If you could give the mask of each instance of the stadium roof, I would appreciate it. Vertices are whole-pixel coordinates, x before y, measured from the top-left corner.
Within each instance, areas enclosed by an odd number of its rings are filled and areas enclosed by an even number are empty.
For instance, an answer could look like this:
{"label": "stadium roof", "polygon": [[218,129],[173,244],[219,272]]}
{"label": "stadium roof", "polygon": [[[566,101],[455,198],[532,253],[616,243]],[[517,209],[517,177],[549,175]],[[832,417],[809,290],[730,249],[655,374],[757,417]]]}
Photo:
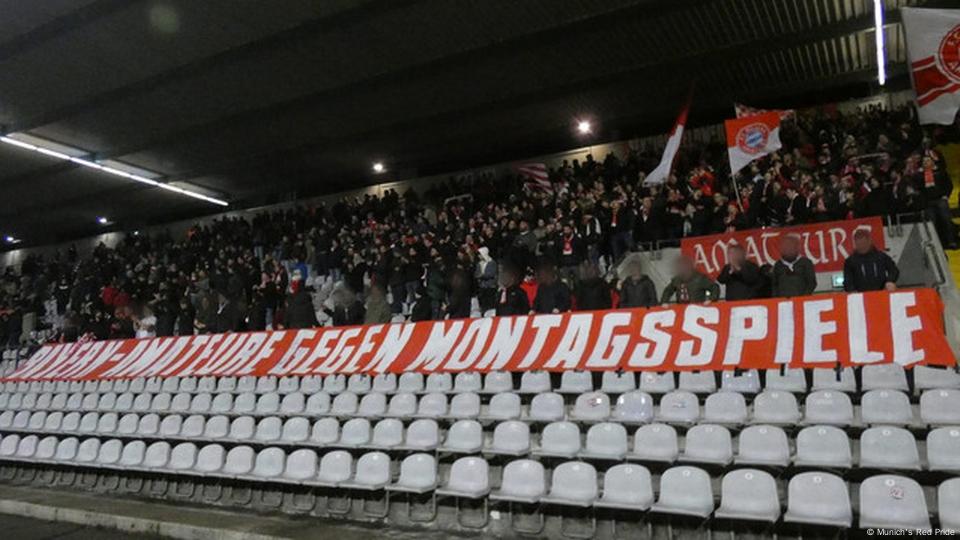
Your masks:
{"label": "stadium roof", "polygon": [[[115,161],[162,175],[159,180],[246,206],[297,194],[332,193],[385,179],[371,174],[371,163],[382,160],[392,172],[438,173],[582,145],[574,129],[576,118],[593,118],[599,141],[666,131],[693,79],[699,81],[692,122],[715,121],[730,113],[734,100],[757,106],[794,105],[876,91],[873,0],[443,0],[292,0],[274,1],[0,0],[0,123],[5,133],[25,133],[90,153],[89,158]],[[68,239],[100,230],[95,217],[105,216],[125,228],[219,211],[221,207],[0,143],[0,234],[21,236],[28,244]],[[889,86],[906,87],[905,54],[898,7],[944,5],[936,0],[885,0]]]}

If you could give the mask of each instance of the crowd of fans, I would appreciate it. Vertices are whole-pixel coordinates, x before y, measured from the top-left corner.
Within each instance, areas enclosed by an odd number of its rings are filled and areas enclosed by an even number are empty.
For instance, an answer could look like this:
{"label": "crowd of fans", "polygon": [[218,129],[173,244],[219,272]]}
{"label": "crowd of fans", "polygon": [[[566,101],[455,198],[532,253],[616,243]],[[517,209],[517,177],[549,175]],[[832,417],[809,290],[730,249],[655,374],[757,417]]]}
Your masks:
{"label": "crowd of fans", "polygon": [[[16,345],[45,327],[63,341],[308,327],[330,320],[335,325],[456,318],[495,312],[502,315],[646,306],[667,302],[701,302],[721,299],[719,286],[685,259],[677,260],[675,278],[659,293],[638,264],[628,264],[622,280],[611,270],[628,252],[684,237],[766,226],[778,226],[898,213],[924,213],[933,220],[944,246],[955,247],[956,235],[947,201],[953,187],[943,159],[933,144],[957,135],[955,127],[925,134],[907,108],[889,111],[876,107],[850,115],[821,110],[801,112],[782,126],[783,150],[753,163],[733,181],[725,170],[726,146],[721,142],[683,147],[672,175],[663,185],[644,185],[644,173],[657,165],[659,151],[648,148],[621,156],[566,162],[550,170],[552,189],[532,188],[516,176],[457,179],[423,193],[387,191],[382,197],[366,196],[323,205],[259,213],[253,219],[223,218],[193,227],[185,236],[130,234],[113,249],[101,245],[84,258],[73,247],[48,258],[28,257],[18,270],[5,268],[0,289],[0,343]],[[719,278],[728,299],[810,294],[816,286],[812,263],[800,255],[798,244],[787,236],[775,266],[760,268],[734,248]],[[889,289],[896,281],[897,267],[862,235],[844,273],[849,290]]]}

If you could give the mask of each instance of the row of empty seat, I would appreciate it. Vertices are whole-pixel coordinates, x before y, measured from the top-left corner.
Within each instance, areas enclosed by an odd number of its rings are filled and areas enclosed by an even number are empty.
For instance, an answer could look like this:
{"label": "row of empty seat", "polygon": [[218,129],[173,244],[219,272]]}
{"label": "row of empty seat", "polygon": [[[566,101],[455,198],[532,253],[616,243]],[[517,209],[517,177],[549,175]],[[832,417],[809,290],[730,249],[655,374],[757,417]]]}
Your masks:
{"label": "row of empty seat", "polygon": [[[660,394],[679,389],[699,393],[711,393],[721,389],[755,394],[763,389],[803,393],[809,390],[834,390],[851,393],[881,389],[908,391],[910,387],[906,370],[895,364],[878,364],[861,367],[860,385],[852,368],[840,370],[821,368],[811,370],[811,384],[804,369],[766,370],[762,375],[756,370],[712,372],[640,373],[607,371],[599,374],[600,384],[595,387],[594,372],[566,371],[559,375],[559,385],[555,386],[551,374],[543,371],[530,371],[519,374],[519,385],[515,385],[514,374],[495,370],[484,375],[477,372],[435,373],[425,376],[419,373],[364,375],[301,376],[148,378],[78,381],[7,381],[0,389],[7,392],[125,392],[142,393],[179,392],[290,393],[299,391],[307,394],[324,391],[332,395],[346,391],[362,394],[371,391],[389,394],[399,392],[425,393],[432,392],[455,393],[463,392],[496,393],[516,390],[520,393],[557,392],[575,394],[597,390],[615,394],[638,389],[651,394]],[[918,366],[912,369],[914,390],[919,391],[935,388],[960,388],[960,373],[952,369]]]}
{"label": "row of empty seat", "polygon": [[916,408],[905,393],[894,390],[872,390],[862,395],[860,406],[856,408],[847,394],[835,391],[815,391],[805,395],[802,412],[794,393],[768,390],[758,393],[750,407],[741,393],[719,392],[707,395],[701,407],[699,396],[691,392],[676,390],[656,397],[638,390],[623,393],[613,400],[607,393],[591,392],[579,394],[569,408],[559,393],[542,393],[533,397],[529,405],[524,405],[520,393],[504,392],[492,395],[486,406],[478,393],[429,394],[398,393],[390,395],[374,392],[361,395],[346,391],[333,396],[321,391],[310,395],[298,392],[282,395],[276,392],[263,394],[203,393],[72,393],[0,393],[0,409],[10,416],[16,411],[72,411],[186,413],[224,415],[251,415],[424,418],[477,418],[490,420],[525,419],[532,421],[554,421],[564,419],[587,422],[614,420],[626,423],[645,423],[656,421],[680,424],[703,422],[737,425],[756,423],[784,425],[800,424],[925,426],[930,425],[960,425],[960,389],[935,389],[923,392]]}
{"label": "row of empty seat", "polygon": [[[35,413],[27,422],[7,427],[0,423],[0,431],[54,435],[109,436],[132,438],[199,441],[241,444],[279,444],[295,446],[361,448],[541,456],[548,457],[665,462],[683,461],[721,465],[733,463],[785,467],[792,465],[848,469],[858,464],[860,468],[945,471],[960,471],[960,426],[931,430],[925,440],[925,464],[915,436],[905,429],[888,426],[869,428],[852,440],[843,430],[832,426],[812,426],[801,430],[792,440],[782,428],[769,425],[748,426],[735,437],[726,427],[713,424],[695,424],[681,437],[671,425],[651,424],[640,427],[631,435],[621,423],[596,423],[584,431],[575,423],[562,421],[546,424],[540,433],[532,433],[528,424],[517,421],[502,421],[487,433],[479,422],[463,419],[444,431],[434,420],[418,419],[406,426],[399,419],[386,419],[373,424],[368,419],[353,419],[340,424],[336,419],[326,418],[313,422],[301,417],[286,419],[271,416],[257,421],[252,417],[214,417],[146,414],[141,416],[132,413],[119,418],[115,413],[56,416]],[[15,452],[15,435],[6,435],[0,442],[0,456]]]}
{"label": "row of empty seat", "polygon": [[[126,474],[147,473],[199,479],[222,479],[344,490],[399,492],[526,504],[541,504],[645,512],[775,523],[782,518],[784,522],[844,527],[854,526],[849,485],[837,475],[819,471],[799,473],[788,480],[784,513],[777,479],[761,469],[739,468],[722,475],[717,506],[710,474],[694,466],[672,466],[656,478],[641,464],[616,464],[600,474],[592,464],[582,461],[565,461],[548,471],[541,462],[525,459],[508,462],[497,479],[486,460],[480,457],[461,457],[444,471],[432,455],[417,452],[395,463],[386,452],[371,451],[355,459],[349,452],[338,450],[321,455],[310,449],[287,450],[271,446],[257,451],[246,445],[228,449],[218,444],[199,446],[190,442],[174,445],[164,441],[154,442],[66,438],[32,436],[21,438],[14,435],[15,452],[0,455],[3,461],[35,466],[73,466],[108,474],[119,472]],[[937,509],[937,522],[941,528],[960,528],[960,477],[941,482],[935,493],[936,505],[928,505],[924,489],[914,480],[893,474],[868,477],[858,486],[858,527],[931,529],[930,509]]]}

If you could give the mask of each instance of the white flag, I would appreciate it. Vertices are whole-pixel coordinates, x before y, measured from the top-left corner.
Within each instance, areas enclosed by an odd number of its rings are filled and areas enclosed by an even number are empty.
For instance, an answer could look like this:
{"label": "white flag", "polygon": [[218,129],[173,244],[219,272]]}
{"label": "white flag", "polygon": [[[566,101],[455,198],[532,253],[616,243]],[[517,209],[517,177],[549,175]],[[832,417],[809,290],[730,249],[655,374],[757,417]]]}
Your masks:
{"label": "white flag", "polygon": [[924,124],[953,124],[960,106],[960,10],[902,8],[902,18],[905,29],[912,83],[916,95],[919,123]]}
{"label": "white flag", "polygon": [[688,99],[678,117],[676,123],[669,136],[659,165],[652,171],[647,176],[644,181],[644,185],[661,184],[665,182],[671,171],[677,153],[679,149],[690,105],[690,100]]}

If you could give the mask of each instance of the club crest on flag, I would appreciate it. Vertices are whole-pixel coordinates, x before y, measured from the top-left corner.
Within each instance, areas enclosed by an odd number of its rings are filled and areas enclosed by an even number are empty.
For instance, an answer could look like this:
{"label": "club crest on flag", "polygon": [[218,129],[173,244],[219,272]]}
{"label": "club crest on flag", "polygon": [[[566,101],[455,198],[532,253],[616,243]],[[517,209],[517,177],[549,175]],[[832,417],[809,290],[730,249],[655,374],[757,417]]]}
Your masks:
{"label": "club crest on flag", "polygon": [[960,106],[960,10],[903,8],[902,12],[911,71],[911,78],[916,96],[918,119],[921,124],[953,124]]}
{"label": "club crest on flag", "polygon": [[758,154],[765,151],[770,135],[770,129],[763,123],[758,122],[745,126],[738,131],[736,139],[738,147],[744,152],[748,154]]}
{"label": "club crest on flag", "polygon": [[944,37],[938,50],[937,60],[942,70],[947,76],[955,81],[960,82],[960,24],[956,24]]}

